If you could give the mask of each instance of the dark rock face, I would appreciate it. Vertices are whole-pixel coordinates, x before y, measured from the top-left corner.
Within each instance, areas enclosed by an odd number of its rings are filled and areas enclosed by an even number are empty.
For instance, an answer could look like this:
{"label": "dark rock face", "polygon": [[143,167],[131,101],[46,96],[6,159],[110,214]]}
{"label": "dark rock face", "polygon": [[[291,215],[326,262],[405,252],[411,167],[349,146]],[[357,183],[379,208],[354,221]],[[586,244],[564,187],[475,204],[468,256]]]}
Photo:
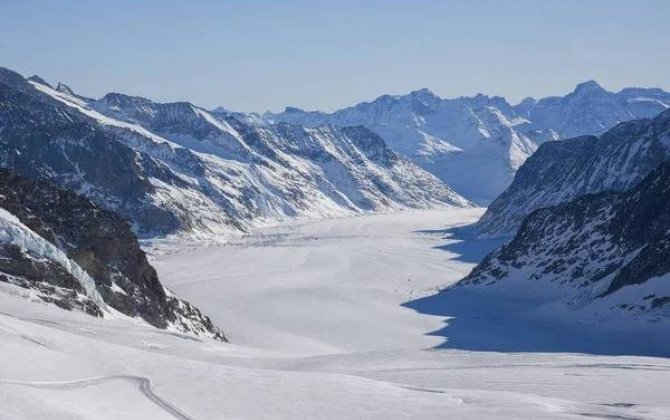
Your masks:
{"label": "dark rock face", "polygon": [[23,288],[36,290],[37,297],[46,302],[51,303],[68,310],[78,309],[91,315],[101,317],[103,314],[98,304],[86,296],[83,288],[76,278],[60,265],[50,260],[30,258],[20,247],[12,244],[1,244],[0,249],[0,282],[9,283]]}
{"label": "dark rock face", "polygon": [[511,186],[492,203],[478,224],[479,232],[486,235],[512,234],[524,218],[534,210],[568,201],[582,195],[611,190],[624,191],[633,187],[663,162],[670,159],[670,111],[666,111],[652,120],[638,120],[620,124],[599,137],[588,136],[557,142],[544,143],[518,170]]}
{"label": "dark rock face", "polygon": [[525,218],[513,240],[484,259],[459,285],[501,286],[522,289],[534,285],[546,285],[548,291],[552,286],[561,289],[561,298],[572,304],[586,305],[606,299],[619,309],[639,311],[664,311],[670,313],[670,270],[670,162],[662,164],[635,187],[625,192],[606,192],[583,196],[569,202],[535,211]]}
{"label": "dark rock face", "polygon": [[[172,231],[182,226],[182,221],[173,214],[146,199],[155,189],[147,179],[148,174],[161,174],[166,179],[166,172],[156,160],[137,152],[113,139],[110,135],[94,125],[83,115],[38,92],[18,74],[0,68],[0,167],[10,168],[15,172],[34,179],[48,179],[68,189],[82,192],[92,199],[138,223],[145,230]],[[168,177],[167,181],[171,183],[174,177]]]}
{"label": "dark rock face", "polygon": [[[120,217],[96,205],[89,200],[69,191],[59,189],[46,182],[36,182],[0,169],[0,207],[5,209],[31,230],[60,249],[95,281],[95,286],[104,303],[130,317],[140,317],[153,326],[160,328],[176,327],[182,331],[211,336],[225,341],[223,334],[204,316],[196,308],[167,292],[161,284],[155,270],[148,262],[127,222]],[[23,279],[22,285],[34,284],[44,289],[44,283],[63,290],[82,293],[82,288],[76,279],[56,263],[51,261],[37,261],[25,258],[16,246],[5,246],[0,256],[0,272]],[[70,299],[57,299],[57,294],[51,294],[53,300],[59,302],[60,306],[74,306]],[[100,307],[86,312],[101,315]],[[89,301],[88,306],[96,306]]]}

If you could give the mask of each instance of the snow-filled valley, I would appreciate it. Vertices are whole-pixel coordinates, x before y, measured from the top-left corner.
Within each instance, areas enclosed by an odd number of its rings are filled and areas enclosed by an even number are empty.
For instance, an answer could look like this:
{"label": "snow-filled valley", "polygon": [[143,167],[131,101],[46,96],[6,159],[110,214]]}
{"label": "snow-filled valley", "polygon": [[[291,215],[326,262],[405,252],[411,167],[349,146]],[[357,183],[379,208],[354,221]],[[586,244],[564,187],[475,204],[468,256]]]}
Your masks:
{"label": "snow-filled valley", "polygon": [[[101,319],[23,299],[22,289],[0,283],[0,336],[3,362],[0,366],[0,418],[105,419],[138,419],[159,418],[195,419],[430,418],[572,418],[669,419],[670,405],[664,385],[670,383],[670,359],[646,356],[644,347],[626,349],[626,355],[610,356],[604,350],[617,333],[605,331],[594,338],[600,345],[582,349],[569,345],[572,333],[563,335],[551,324],[535,324],[520,312],[509,314],[513,301],[464,299],[457,307],[434,292],[463,278],[498,242],[494,240],[460,240],[450,234],[448,229],[476,221],[483,209],[440,209],[358,216],[290,224],[256,230],[227,244],[187,248],[148,249],[163,284],[210,315],[215,324],[223,326],[231,345],[155,328],[123,318]],[[578,331],[571,341],[585,339]],[[431,298],[440,299],[438,312]]]}

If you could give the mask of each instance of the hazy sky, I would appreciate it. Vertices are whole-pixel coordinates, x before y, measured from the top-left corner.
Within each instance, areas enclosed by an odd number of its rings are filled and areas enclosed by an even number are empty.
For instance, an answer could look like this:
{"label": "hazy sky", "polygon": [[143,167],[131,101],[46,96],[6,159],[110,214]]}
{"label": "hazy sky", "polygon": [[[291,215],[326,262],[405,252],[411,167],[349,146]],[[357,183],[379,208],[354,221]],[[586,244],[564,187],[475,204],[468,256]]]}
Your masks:
{"label": "hazy sky", "polygon": [[526,0],[405,0],[401,1],[331,0],[236,1],[172,0],[59,1],[0,0],[0,64],[28,75],[38,73],[50,82],[63,81],[83,95],[100,96],[110,90],[146,96],[159,101],[189,100],[205,107],[221,105],[233,110],[248,111],[280,110],[287,104],[309,109],[331,110],[388,93],[405,93],[425,86],[445,97],[482,93],[502,95],[515,102],[526,96],[545,96],[570,92],[578,82],[593,78],[611,91],[626,86],[655,86],[670,90],[670,1]]}

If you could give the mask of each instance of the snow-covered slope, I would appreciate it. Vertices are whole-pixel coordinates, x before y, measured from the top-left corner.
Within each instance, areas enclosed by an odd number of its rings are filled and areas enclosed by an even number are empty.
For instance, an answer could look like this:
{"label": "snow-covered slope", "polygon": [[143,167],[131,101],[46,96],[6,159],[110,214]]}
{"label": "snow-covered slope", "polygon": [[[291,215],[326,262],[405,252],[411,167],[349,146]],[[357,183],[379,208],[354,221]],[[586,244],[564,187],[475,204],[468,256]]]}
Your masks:
{"label": "snow-covered slope", "polygon": [[226,419],[281,420],[307,419],[348,420],[445,419],[445,412],[449,418],[478,420],[565,419],[593,418],[665,420],[670,413],[665,386],[670,373],[670,362],[667,358],[624,356],[613,357],[583,354],[428,351],[423,350],[348,353],[310,357],[288,357],[245,347],[195,340],[117,320],[102,320],[23,301],[13,296],[0,294],[0,349],[0,415],[3,419],[32,420],[94,419],[98,420],[195,419],[209,420]]}
{"label": "snow-covered slope", "polygon": [[[563,97],[552,97],[539,100],[529,98],[514,107],[503,98],[481,95],[444,100],[425,89],[400,96],[383,95],[370,103],[366,102],[331,113],[307,112],[289,106],[283,113],[266,113],[261,117],[267,121],[281,121],[312,126],[327,122],[337,125],[362,124],[384,137],[393,150],[406,155],[416,163],[437,176],[466,198],[481,202],[489,202],[504,190],[511,182],[515,172],[536,149],[538,145],[548,141],[588,134],[599,134],[621,122],[638,118],[653,117],[670,106],[670,94],[659,89],[628,88],[616,93],[606,91],[592,81],[578,85],[575,91]],[[260,116],[249,116],[253,124]]]}
{"label": "snow-covered slope", "polygon": [[[401,303],[430,293],[463,277],[485,246],[481,241],[443,239],[443,229],[471,222],[481,213],[481,209],[448,209],[384,214],[297,223],[257,230],[231,244],[163,255],[155,263],[161,280],[230,328],[231,345],[200,339],[129,322],[127,318],[101,319],[32,302],[0,292],[0,419],[65,419],[128,420],[167,419],[240,419],[267,420],[301,419],[348,420],[445,419],[585,419],[590,418],[666,420],[670,415],[666,384],[670,381],[670,358],[640,356],[652,354],[668,355],[668,330],[662,323],[655,326],[663,335],[631,335],[616,331],[601,336],[602,330],[583,335],[540,328],[544,335],[528,328],[534,319],[522,323],[503,312],[488,317],[490,305],[469,301],[465,312],[453,313],[454,306],[442,307],[448,316],[430,316],[402,307]],[[445,340],[430,333],[446,323],[447,350],[426,349]],[[478,328],[463,330],[468,318],[492,324],[488,332]],[[494,351],[476,351],[463,344],[487,341]],[[575,350],[592,350],[596,342],[615,357],[592,351],[576,355]],[[498,345],[515,341],[520,335],[524,346],[513,350]],[[547,346],[534,352],[527,347],[541,341]],[[651,340],[655,340],[657,353],[644,351]],[[573,345],[558,350],[555,342]]]}
{"label": "snow-covered slope", "polygon": [[525,218],[513,240],[488,256],[459,284],[464,287],[489,289],[505,294],[532,298],[540,309],[554,311],[558,317],[576,316],[584,322],[649,321],[663,324],[670,320],[670,163],[663,163],[634,188],[625,192],[607,192],[579,197],[573,201],[535,211]]}
{"label": "snow-covered slope", "polygon": [[388,149],[379,136],[362,127],[336,128],[330,125],[308,128],[283,124],[268,126],[249,125],[228,114],[212,113],[188,103],[158,104],[143,98],[110,93],[98,101],[81,97],[62,84],[55,89],[36,76],[28,81],[8,69],[0,71],[0,110],[2,114],[0,138],[0,164],[31,177],[47,177],[65,187],[79,192],[132,221],[137,232],[147,237],[184,231],[193,237],[244,231],[250,227],[285,218],[313,218],[371,211],[442,206],[466,206],[470,204],[432,175]]}
{"label": "snow-covered slope", "polygon": [[653,119],[637,120],[620,124],[599,137],[588,136],[557,142],[543,144],[539,149],[518,171],[511,186],[493,202],[477,225],[480,235],[504,235],[513,233],[525,216],[537,209],[568,201],[581,195],[609,190],[623,191],[634,186],[661,163],[670,159],[670,111],[665,111]]}
{"label": "snow-covered slope", "polygon": [[157,327],[225,340],[223,334],[192,305],[179,299],[161,285],[154,269],[148,262],[128,224],[119,217],[96,206],[92,202],[69,191],[60,190],[45,182],[35,182],[0,169],[0,283],[27,296],[65,309],[82,311],[95,316],[104,317],[119,314],[138,319]]}

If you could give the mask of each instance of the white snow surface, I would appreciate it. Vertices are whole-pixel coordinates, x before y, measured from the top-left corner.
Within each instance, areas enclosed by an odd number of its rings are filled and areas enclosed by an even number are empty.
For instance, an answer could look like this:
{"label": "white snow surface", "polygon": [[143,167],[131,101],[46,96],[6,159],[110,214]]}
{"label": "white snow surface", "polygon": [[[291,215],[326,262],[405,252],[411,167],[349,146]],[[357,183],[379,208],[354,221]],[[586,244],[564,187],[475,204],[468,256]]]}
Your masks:
{"label": "white snow surface", "polygon": [[[481,209],[454,209],[342,218],[259,230],[226,246],[183,250],[154,257],[161,281],[205,311],[225,329],[234,344],[224,344],[139,325],[123,318],[104,320],[17,298],[18,288],[0,285],[0,418],[15,419],[409,419],[564,419],[577,418],[668,419],[670,412],[666,386],[670,381],[670,359],[634,356],[607,356],[550,352],[511,352],[502,347],[490,352],[456,349],[430,350],[444,339],[426,334],[444,325],[445,317],[425,315],[399,305],[459,280],[496,243],[489,241],[464,242],[444,236],[443,229],[471,222],[481,214]],[[473,305],[471,314],[502,327],[503,333],[526,328],[518,318],[510,326],[500,312],[497,318]],[[470,332],[470,340],[492,337],[475,329]]]}

